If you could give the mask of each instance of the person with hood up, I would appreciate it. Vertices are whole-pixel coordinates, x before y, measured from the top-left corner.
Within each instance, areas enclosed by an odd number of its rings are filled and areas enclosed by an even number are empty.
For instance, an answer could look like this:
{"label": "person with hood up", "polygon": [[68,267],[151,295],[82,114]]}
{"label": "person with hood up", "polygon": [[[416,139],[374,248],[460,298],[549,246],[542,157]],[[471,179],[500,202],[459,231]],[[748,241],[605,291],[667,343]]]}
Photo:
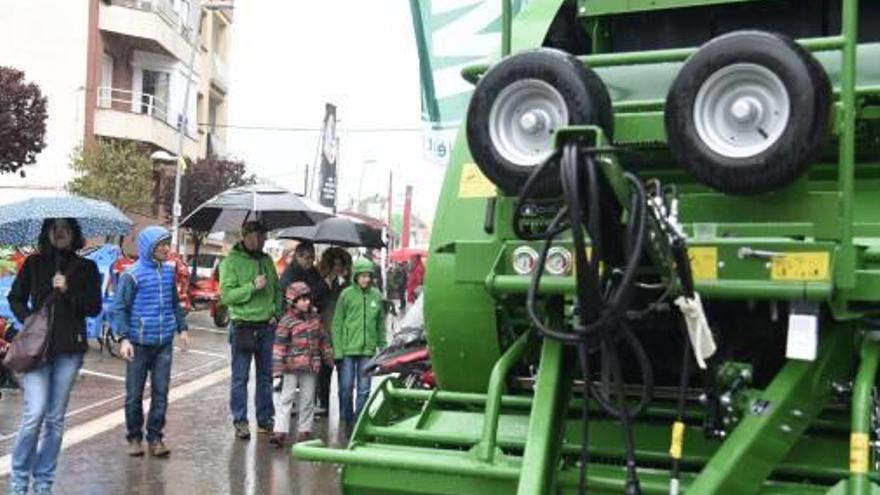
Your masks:
{"label": "person with hood up", "polygon": [[286,298],[290,305],[277,327],[273,352],[273,372],[283,376],[283,387],[275,402],[276,418],[275,431],[270,443],[280,447],[287,444],[290,426],[290,415],[297,388],[299,389],[296,441],[306,441],[310,436],[315,413],[315,395],[317,376],[324,362],[332,369],[333,356],[328,337],[322,325],[321,317],[316,311],[311,301],[311,291],[305,282],[294,282],[287,289]]}
{"label": "person with hood up", "polygon": [[[369,260],[360,259],[355,261],[352,269],[353,283],[342,291],[336,304],[331,334],[334,358],[337,362],[339,385],[340,417],[349,436],[367,400],[370,390],[370,377],[362,373],[369,360],[378,351],[386,346],[386,334],[383,296],[379,290],[372,286],[372,281],[374,266]],[[352,392],[356,385],[357,392],[356,408],[352,408]]]}
{"label": "person with hood up", "polygon": [[151,404],[146,426],[147,451],[154,457],[167,457],[170,453],[163,440],[163,429],[165,424],[175,334],[179,334],[183,350],[189,349],[190,341],[186,319],[177,291],[175,265],[170,261],[170,232],[161,226],[148,226],[141,231],[138,238],[139,260],[121,275],[112,310],[113,331],[121,341],[120,354],[127,361],[125,415],[129,456],[138,457],[144,454],[142,443],[144,436],[143,394],[148,374],[151,382]]}
{"label": "person with hood up", "polygon": [[266,229],[259,221],[249,221],[242,226],[242,241],[235,245],[220,266],[220,280],[221,302],[230,309],[230,339],[232,358],[232,373],[230,395],[230,407],[236,437],[243,440],[250,439],[247,408],[247,387],[252,359],[256,365],[256,385],[255,398],[258,433],[271,434],[274,428],[274,414],[272,376],[272,351],[275,338],[275,326],[283,311],[283,298],[273,260],[262,251],[266,240]]}

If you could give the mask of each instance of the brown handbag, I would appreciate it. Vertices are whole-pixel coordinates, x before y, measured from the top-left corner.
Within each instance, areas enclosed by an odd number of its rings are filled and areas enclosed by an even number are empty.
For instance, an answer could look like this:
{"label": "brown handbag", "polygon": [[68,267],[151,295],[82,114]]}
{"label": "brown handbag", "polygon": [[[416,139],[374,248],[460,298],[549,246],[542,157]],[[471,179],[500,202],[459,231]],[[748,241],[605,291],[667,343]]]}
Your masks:
{"label": "brown handbag", "polygon": [[[53,290],[44,302],[40,309],[26,318],[22,329],[13,339],[4,357],[2,362],[5,367],[19,373],[27,372],[37,368],[48,360],[50,340],[54,315],[54,298],[57,292]],[[75,261],[68,269],[65,276],[69,279],[77,263]]]}
{"label": "brown handbag", "polygon": [[46,300],[40,309],[25,320],[22,330],[16,335],[3,358],[3,366],[16,372],[22,373],[33,370],[47,361],[49,344],[54,314],[54,292]]}

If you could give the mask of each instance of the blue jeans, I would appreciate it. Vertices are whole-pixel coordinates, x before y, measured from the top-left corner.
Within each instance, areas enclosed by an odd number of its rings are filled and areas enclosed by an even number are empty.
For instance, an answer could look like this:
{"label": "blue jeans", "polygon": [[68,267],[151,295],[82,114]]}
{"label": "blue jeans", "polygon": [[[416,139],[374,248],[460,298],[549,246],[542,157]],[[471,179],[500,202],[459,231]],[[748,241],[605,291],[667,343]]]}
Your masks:
{"label": "blue jeans", "polygon": [[[339,385],[340,417],[349,428],[353,428],[356,421],[360,415],[369,395],[371,386],[371,377],[362,372],[370,359],[368,356],[345,356],[341,362],[338,370],[339,376]],[[357,392],[356,407],[352,411],[352,393],[356,383]]]}
{"label": "blue jeans", "polygon": [[256,333],[255,348],[253,352],[240,350],[236,344],[235,331],[236,323],[230,324],[231,361],[232,371],[230,397],[230,409],[234,422],[248,422],[247,399],[247,388],[250,372],[251,360],[255,360],[256,368],[256,382],[255,401],[257,421],[259,425],[267,425],[273,421],[274,415],[272,373],[272,350],[275,337],[275,326],[265,325],[260,327]]}
{"label": "blue jeans", "polygon": [[13,448],[10,487],[11,493],[25,493],[28,488],[29,478],[33,475],[34,491],[48,491],[54,482],[57,460],[61,447],[65,415],[71,390],[83,361],[83,353],[57,355],[49,362],[23,375],[20,382],[23,389],[23,412],[21,425]]}
{"label": "blue jeans", "polygon": [[147,426],[146,441],[151,443],[162,439],[167,407],[173,349],[173,344],[169,342],[163,345],[151,346],[132,344],[134,351],[134,358],[127,366],[125,383],[126,389],[125,416],[127,433],[126,438],[130,441],[141,441],[143,437],[144,416],[142,403],[144,390],[148,373],[150,377],[151,389],[151,402]]}

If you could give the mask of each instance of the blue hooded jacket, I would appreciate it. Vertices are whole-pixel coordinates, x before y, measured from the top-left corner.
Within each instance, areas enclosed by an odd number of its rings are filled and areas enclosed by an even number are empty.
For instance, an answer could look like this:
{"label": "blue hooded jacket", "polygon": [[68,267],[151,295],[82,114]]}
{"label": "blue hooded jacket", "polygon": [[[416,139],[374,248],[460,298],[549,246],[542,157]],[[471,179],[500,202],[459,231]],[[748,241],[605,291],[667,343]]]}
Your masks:
{"label": "blue hooded jacket", "polygon": [[179,302],[175,280],[175,269],[172,263],[158,263],[152,256],[157,245],[171,236],[168,230],[158,226],[151,226],[142,230],[138,238],[139,258],[137,262],[126,270],[120,278],[114,300],[112,326],[117,337],[127,339],[133,343],[143,345],[161,345],[173,342],[174,333],[188,330],[185,316]]}

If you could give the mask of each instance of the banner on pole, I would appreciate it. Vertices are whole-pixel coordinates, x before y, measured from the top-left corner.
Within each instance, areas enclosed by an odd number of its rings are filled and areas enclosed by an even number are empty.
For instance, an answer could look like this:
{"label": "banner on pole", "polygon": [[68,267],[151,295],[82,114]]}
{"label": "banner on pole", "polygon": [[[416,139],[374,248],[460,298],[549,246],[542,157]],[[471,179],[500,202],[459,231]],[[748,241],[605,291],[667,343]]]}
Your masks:
{"label": "banner on pole", "polygon": [[[409,0],[419,57],[422,103],[422,117],[425,124],[424,135],[424,151],[427,159],[444,166],[448,163],[457,131],[465,115],[473,87],[461,77],[461,70],[466,66],[486,60],[494,54],[499,53],[501,40],[501,2],[494,0]],[[526,2],[522,0],[513,0],[514,13],[518,12]]]}
{"label": "banner on pole", "polygon": [[322,128],[319,179],[319,203],[330,208],[336,211],[337,185],[337,162],[339,141],[336,132],[336,107],[328,103],[325,108],[325,116]]}

